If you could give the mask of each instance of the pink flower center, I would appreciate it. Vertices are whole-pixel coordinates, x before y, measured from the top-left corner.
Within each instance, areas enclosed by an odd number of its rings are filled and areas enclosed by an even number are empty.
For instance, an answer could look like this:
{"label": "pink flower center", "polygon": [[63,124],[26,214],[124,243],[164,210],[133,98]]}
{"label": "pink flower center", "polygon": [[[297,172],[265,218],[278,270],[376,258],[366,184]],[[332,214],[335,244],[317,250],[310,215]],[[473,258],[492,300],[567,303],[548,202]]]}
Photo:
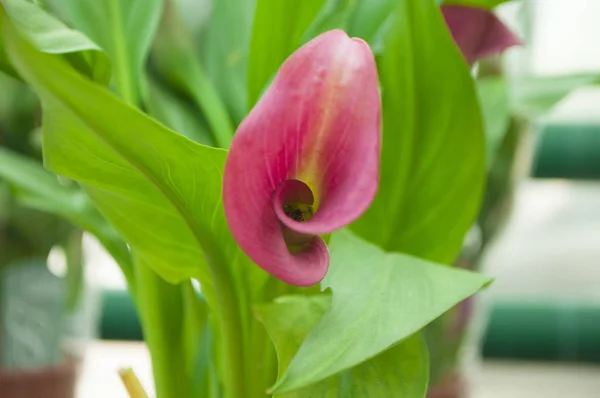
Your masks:
{"label": "pink flower center", "polygon": [[283,210],[286,215],[290,218],[296,221],[301,222],[307,221],[313,214],[313,210],[312,205],[298,202],[283,204]]}
{"label": "pink flower center", "polygon": [[292,179],[287,179],[278,188],[275,194],[274,201],[275,211],[281,223],[284,239],[290,251],[293,252],[300,250],[306,245],[311,242],[314,237],[313,235],[308,235],[295,231],[293,227],[294,222],[306,222],[313,216],[316,211],[314,207],[314,196],[312,191],[309,186],[300,180]]}

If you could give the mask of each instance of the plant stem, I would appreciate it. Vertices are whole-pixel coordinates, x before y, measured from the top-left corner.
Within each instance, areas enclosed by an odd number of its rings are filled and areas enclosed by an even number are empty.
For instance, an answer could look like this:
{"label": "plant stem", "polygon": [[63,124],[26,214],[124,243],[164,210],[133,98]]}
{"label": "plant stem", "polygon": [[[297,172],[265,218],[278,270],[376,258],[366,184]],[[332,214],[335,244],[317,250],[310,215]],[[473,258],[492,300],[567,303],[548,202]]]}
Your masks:
{"label": "plant stem", "polygon": [[113,31],[112,37],[113,41],[114,51],[116,55],[113,60],[114,62],[115,77],[118,90],[124,101],[132,105],[137,106],[137,101],[136,88],[131,75],[130,61],[127,47],[126,46],[127,41],[123,29],[123,23],[119,0],[109,0],[107,4],[110,15],[112,20],[111,27]]}
{"label": "plant stem", "polygon": [[134,257],[134,267],[136,272],[137,294],[137,303],[144,334],[144,338],[150,351],[157,398],[168,398],[191,397],[191,380],[186,370],[186,364],[181,335],[183,313],[181,287],[169,284],[160,278],[149,266],[138,258]]}
{"label": "plant stem", "polygon": [[148,398],[148,397],[141,384],[139,380],[131,368],[127,368],[118,372],[124,385],[130,397],[131,398]]}
{"label": "plant stem", "polygon": [[[244,329],[241,320],[241,315],[238,303],[236,291],[233,284],[227,267],[223,266],[224,262],[219,263],[215,262],[211,267],[215,290],[216,302],[216,306],[215,310],[220,318],[219,329],[223,344],[222,349],[222,369],[224,388],[224,396],[227,398],[240,398],[246,396],[245,386],[244,365],[244,354],[243,333]],[[215,258],[207,254],[207,258]]]}
{"label": "plant stem", "polygon": [[273,358],[276,364],[276,355],[270,339],[263,326],[257,319],[251,320],[250,333],[251,339],[247,361],[247,371],[249,374],[247,378],[247,397],[267,398],[266,389],[275,383],[277,375],[277,368],[273,366]]}
{"label": "plant stem", "polygon": [[84,290],[85,278],[83,264],[82,241],[83,232],[78,229],[73,229],[73,230],[62,244],[65,254],[67,266],[67,273],[66,277],[67,283],[67,291],[66,308],[67,312],[74,312],[78,305],[81,295]]}

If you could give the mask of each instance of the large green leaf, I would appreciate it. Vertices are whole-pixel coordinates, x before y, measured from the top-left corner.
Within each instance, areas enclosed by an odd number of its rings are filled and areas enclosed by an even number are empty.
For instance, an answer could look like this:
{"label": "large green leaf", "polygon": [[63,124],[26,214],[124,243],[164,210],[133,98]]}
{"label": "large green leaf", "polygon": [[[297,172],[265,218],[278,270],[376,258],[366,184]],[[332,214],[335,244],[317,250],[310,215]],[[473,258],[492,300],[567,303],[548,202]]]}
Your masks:
{"label": "large green leaf", "polygon": [[315,18],[326,0],[305,0],[301,1],[257,0],[247,69],[248,103],[251,107],[258,100],[263,90],[284,60],[296,49],[300,46],[302,37]]}
{"label": "large green leaf", "polygon": [[105,0],[99,1],[77,0],[65,0],[62,5],[70,20],[76,28],[83,32],[105,50],[113,61],[115,82],[120,94],[127,102],[139,105],[143,87],[143,70],[145,61],[159,21],[162,7],[162,0]]}
{"label": "large green leaf", "polygon": [[248,110],[246,87],[246,69],[254,6],[255,0],[220,0],[212,2],[212,10],[206,33],[203,42],[201,59],[211,80],[220,96],[224,101],[235,124],[239,123],[245,116]]}
{"label": "large green leaf", "polygon": [[346,231],[340,231],[333,235],[330,243],[331,263],[329,271],[321,285],[322,289],[331,289],[333,293],[332,305],[320,321],[310,332],[287,369],[275,385],[274,390],[280,393],[294,390],[311,384],[361,363],[377,355],[413,334],[465,298],[475,293],[490,282],[490,278],[479,274],[438,265],[415,257],[397,253],[388,253]]}
{"label": "large green leaf", "polygon": [[186,29],[176,8],[172,2],[167,2],[157,36],[151,54],[151,60],[153,65],[162,79],[175,89],[192,100],[197,106],[206,120],[215,144],[223,148],[228,148],[232,138],[234,130],[226,108],[219,97],[213,85],[208,78],[200,62],[190,34]]}
{"label": "large green leaf", "polygon": [[[81,33],[69,28],[31,2],[20,0],[1,0],[0,4],[10,17],[12,22],[22,35],[28,39],[39,51],[52,54],[62,54],[68,62],[82,73],[103,84],[107,84],[110,77],[110,61],[104,52],[94,43]],[[6,58],[4,45],[0,39],[0,68],[5,71],[14,75],[15,71]]]}
{"label": "large green leaf", "polygon": [[318,322],[331,304],[331,296],[323,294],[309,296],[295,295],[277,297],[273,302],[256,305],[255,310],[256,316],[266,329],[277,350],[279,374],[283,374],[309,332]]}
{"label": "large green leaf", "polygon": [[39,52],[18,34],[6,16],[2,14],[6,49],[15,67],[41,98],[44,113],[43,143],[46,168],[78,181],[91,198],[95,205],[125,239],[139,262],[151,266],[163,279],[175,283],[192,277],[200,280],[203,293],[221,325],[228,325],[218,330],[221,378],[229,396],[242,396],[241,384],[235,381],[243,379],[243,364],[239,359],[243,354],[245,314],[240,314],[240,307],[253,291],[260,288],[265,274],[258,267],[251,265],[235,244],[226,225],[221,199],[221,180],[226,151],[200,145],[166,128],[138,110],[128,105],[106,89],[84,78],[58,57]]}
{"label": "large green leaf", "polygon": [[[421,337],[417,334],[383,353],[353,368],[315,384],[296,391],[276,395],[277,398],[360,398],[401,396],[406,397],[423,397],[427,389],[428,371],[428,358],[426,345]],[[331,298],[325,294],[317,296],[283,296],[270,303],[257,307],[257,316],[265,326],[277,350],[280,374],[285,370],[311,329],[316,325],[330,305]],[[321,351],[327,351],[328,347],[322,347]]]}
{"label": "large green leaf", "polygon": [[371,207],[351,228],[359,235],[387,250],[404,252],[442,263],[451,263],[460,249],[464,235],[473,222],[479,207],[483,188],[485,169],[485,154],[483,128],[473,80],[468,67],[452,40],[439,10],[432,0],[401,0],[395,12],[395,20],[386,42],[386,49],[378,61],[382,91],[383,115],[383,143],[379,191]]}
{"label": "large green leaf", "polygon": [[489,170],[497,154],[509,127],[510,117],[510,109],[508,87],[506,80],[501,77],[485,77],[477,80],[477,88],[482,114],[484,125],[486,145],[486,161],[487,169]]}
{"label": "large green leaf", "polygon": [[[140,112],[128,106],[106,90],[84,79],[58,58],[36,51],[6,23],[4,34],[11,59],[21,73],[41,98],[44,112],[43,141],[46,167],[81,183],[100,210],[115,226],[142,259],[152,258],[158,273],[171,282],[198,276],[205,283],[204,288],[210,288],[207,266],[202,249],[213,250],[213,218],[217,221],[223,217],[220,202],[221,174],[226,152],[198,145],[160,125]],[[215,222],[214,228],[226,228]],[[143,132],[144,140],[136,132]]]}
{"label": "large green leaf", "polygon": [[116,232],[102,217],[91,204],[85,194],[75,186],[59,182],[56,176],[44,170],[40,164],[3,148],[0,148],[0,179],[10,183],[14,188],[20,202],[29,207],[66,218],[79,227],[92,233],[114,258],[120,266],[129,284],[133,280],[133,272],[128,249]]}

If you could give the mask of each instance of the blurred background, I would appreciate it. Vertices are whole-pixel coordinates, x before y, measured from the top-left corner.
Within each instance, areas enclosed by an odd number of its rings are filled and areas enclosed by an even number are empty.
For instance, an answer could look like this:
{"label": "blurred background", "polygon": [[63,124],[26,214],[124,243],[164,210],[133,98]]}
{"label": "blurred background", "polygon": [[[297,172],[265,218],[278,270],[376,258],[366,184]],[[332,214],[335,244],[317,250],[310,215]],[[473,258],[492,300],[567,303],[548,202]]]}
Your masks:
{"label": "blurred background", "polygon": [[[497,149],[488,167],[488,185],[480,218],[466,240],[458,265],[478,269],[497,278],[494,284],[470,304],[469,319],[449,341],[436,335],[436,325],[430,330],[433,342],[444,346],[432,350],[432,379],[443,387],[455,360],[460,362],[469,393],[470,398],[600,398],[600,84],[600,46],[596,43],[600,33],[600,3],[596,0],[528,0],[498,6],[498,15],[525,41],[525,46],[510,49],[501,57],[480,62],[477,72],[481,100],[495,131]],[[69,361],[83,364],[77,383],[77,398],[127,397],[115,371],[122,366],[132,366],[144,384],[149,387],[151,371],[139,324],[119,269],[91,236],[83,234],[59,218],[21,205],[16,191],[0,181],[0,369],[38,368],[64,362],[59,346],[67,344]],[[0,146],[39,160],[39,110],[35,97],[14,80],[0,74]],[[440,333],[447,335],[448,324],[454,325],[460,313],[455,311],[439,322]],[[192,6],[195,15],[210,15],[209,7],[184,0],[188,12]],[[75,374],[58,366],[67,384],[75,379]],[[23,280],[33,278],[40,281],[36,286],[23,285]]]}

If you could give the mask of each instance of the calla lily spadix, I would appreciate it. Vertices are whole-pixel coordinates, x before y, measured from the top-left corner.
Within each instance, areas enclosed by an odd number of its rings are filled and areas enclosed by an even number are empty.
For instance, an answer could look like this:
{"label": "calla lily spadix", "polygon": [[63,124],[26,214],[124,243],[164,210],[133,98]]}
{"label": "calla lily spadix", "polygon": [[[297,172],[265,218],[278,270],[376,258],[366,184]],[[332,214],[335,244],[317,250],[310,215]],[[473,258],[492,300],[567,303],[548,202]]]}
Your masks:
{"label": "calla lily spadix", "polygon": [[244,252],[259,266],[282,281],[299,286],[314,285],[324,277],[329,265],[329,252],[321,236],[342,228],[358,218],[369,206],[377,192],[378,182],[381,134],[380,130],[381,106],[375,60],[369,46],[360,39],[348,37],[342,30],[333,30],[322,34],[297,50],[284,62],[270,86],[236,131],[225,166],[223,196],[226,218],[234,238]]}
{"label": "calla lily spadix", "polygon": [[501,53],[509,47],[522,44],[519,38],[492,12],[481,8],[457,5],[442,5],[441,9],[447,25],[452,35],[455,42],[468,63],[472,64],[479,59]]}

